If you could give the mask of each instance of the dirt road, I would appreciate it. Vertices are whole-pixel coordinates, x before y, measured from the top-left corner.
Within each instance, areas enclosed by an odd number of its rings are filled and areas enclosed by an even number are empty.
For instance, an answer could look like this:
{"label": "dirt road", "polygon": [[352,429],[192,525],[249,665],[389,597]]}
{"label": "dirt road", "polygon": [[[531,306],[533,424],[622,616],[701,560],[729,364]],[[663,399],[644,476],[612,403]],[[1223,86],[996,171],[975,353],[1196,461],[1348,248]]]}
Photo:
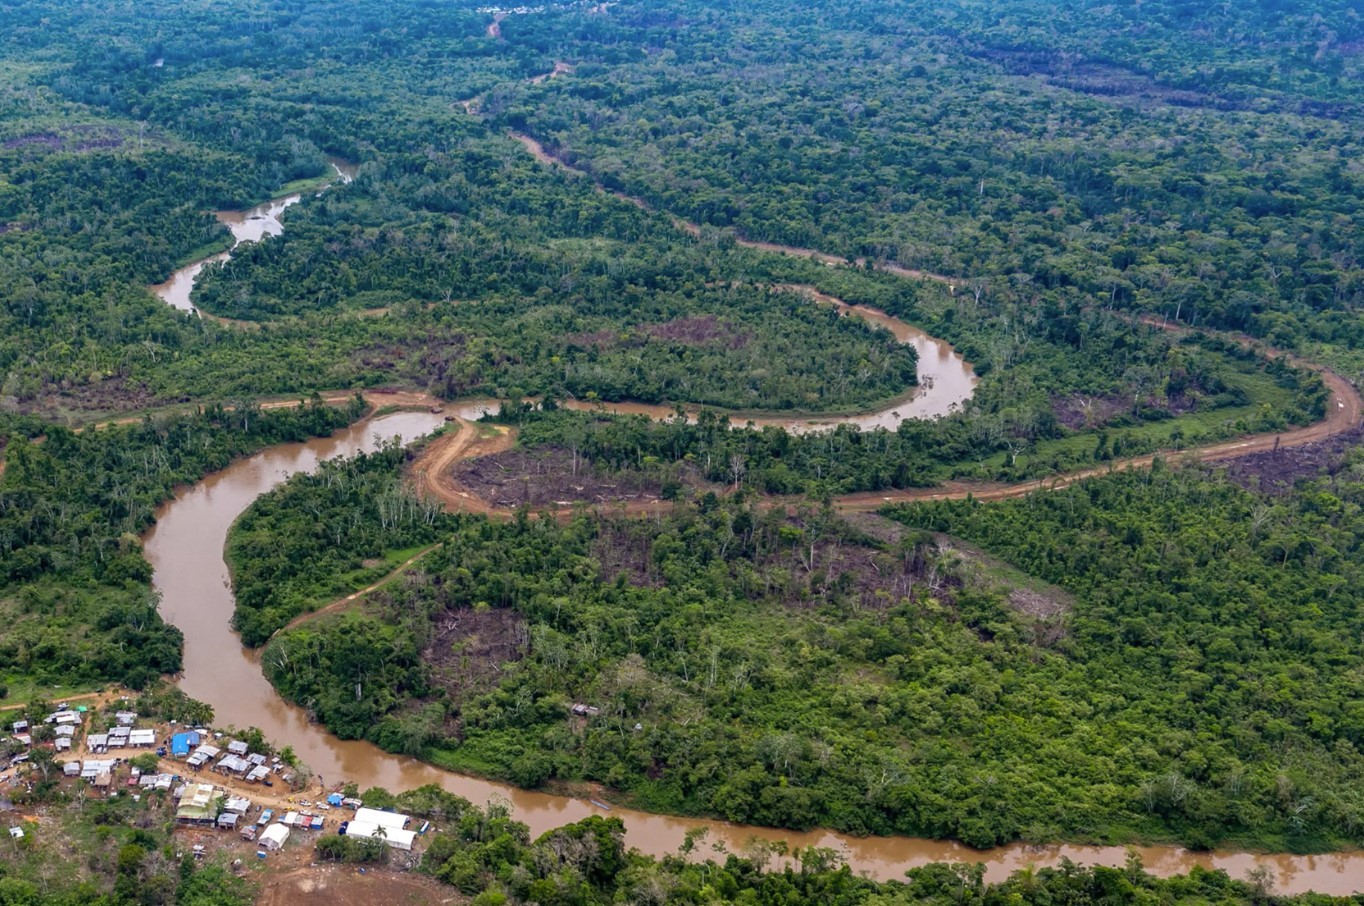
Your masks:
{"label": "dirt road", "polygon": [[430,545],[406,560],[387,574],[372,584],[334,601],[319,609],[301,614],[273,634],[293,629],[302,624],[324,615],[340,612],[348,608],[360,599],[395,580],[417,562],[443,545],[438,543]]}
{"label": "dirt road", "polygon": [[[1122,470],[1148,468],[1158,456],[1172,463],[1221,461],[1277,449],[1284,450],[1322,440],[1350,430],[1364,422],[1364,400],[1350,383],[1328,369],[1288,357],[1295,365],[1319,372],[1329,391],[1326,416],[1316,423],[1289,431],[1247,436],[1183,450],[1170,450],[1117,460],[1098,466],[1019,483],[949,482],[937,487],[854,493],[833,498],[834,509],[847,512],[871,511],[891,503],[954,499],[1003,500],[1022,496],[1036,491],[1060,489],[1087,478]],[[511,448],[515,436],[508,428],[496,445],[476,446],[457,435],[436,450],[429,449],[418,461],[420,469],[413,469],[422,492],[436,495],[450,510],[510,518],[514,511],[494,506],[455,481],[452,472],[455,462]],[[633,501],[627,504],[592,505],[587,508],[629,515],[645,515],[670,511],[675,504],[667,501]],[[577,507],[566,507],[542,511],[560,520],[570,518]],[[769,505],[787,505],[795,502],[785,498],[772,498]]]}
{"label": "dirt road", "polygon": [[490,455],[511,449],[515,442],[515,434],[510,427],[496,426],[496,435],[486,436],[481,433],[479,425],[462,419],[457,419],[458,430],[447,434],[428,444],[408,471],[422,492],[433,495],[444,503],[450,511],[491,515],[503,513],[490,503],[476,496],[453,477],[453,465],[458,461]]}

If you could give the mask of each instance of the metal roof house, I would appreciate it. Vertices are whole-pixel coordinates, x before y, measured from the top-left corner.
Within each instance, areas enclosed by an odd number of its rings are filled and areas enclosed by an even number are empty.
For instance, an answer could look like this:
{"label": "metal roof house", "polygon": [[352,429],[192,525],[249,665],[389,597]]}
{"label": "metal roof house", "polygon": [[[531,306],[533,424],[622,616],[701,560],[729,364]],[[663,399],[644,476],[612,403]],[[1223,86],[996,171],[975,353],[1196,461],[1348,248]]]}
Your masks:
{"label": "metal roof house", "polygon": [[80,776],[84,779],[89,780],[96,780],[100,775],[109,774],[113,771],[116,762],[112,760],[87,759],[82,764]]}
{"label": "metal roof house", "polygon": [[187,757],[192,748],[199,745],[201,739],[200,734],[192,730],[173,734],[171,742],[171,753],[177,757]]}
{"label": "metal roof house", "polygon": [[234,773],[239,775],[244,774],[251,770],[251,765],[246,759],[234,754],[228,754],[216,765],[215,770],[224,773]]}
{"label": "metal roof house", "polygon": [[210,784],[196,784],[187,788],[181,799],[176,814],[176,820],[182,823],[204,825],[213,824],[218,814],[218,807],[224,795]]}

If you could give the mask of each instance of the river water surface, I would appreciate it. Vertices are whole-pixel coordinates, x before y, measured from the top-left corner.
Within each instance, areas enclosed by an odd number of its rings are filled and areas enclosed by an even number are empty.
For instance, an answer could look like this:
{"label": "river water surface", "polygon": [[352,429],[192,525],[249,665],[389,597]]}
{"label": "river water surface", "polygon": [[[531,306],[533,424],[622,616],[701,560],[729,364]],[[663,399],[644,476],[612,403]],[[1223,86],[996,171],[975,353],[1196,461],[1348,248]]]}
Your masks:
{"label": "river water surface", "polygon": [[[289,746],[330,785],[343,780],[400,791],[432,782],[480,804],[496,796],[507,800],[534,834],[602,811],[588,801],[525,791],[447,772],[408,758],[388,754],[365,742],[341,741],[309,721],[302,710],[284,702],[263,677],[257,655],[243,648],[229,624],[234,604],[222,551],[230,525],[251,502],[295,473],[313,471],[322,460],[373,449],[378,439],[396,436],[408,442],[435,430],[447,412],[399,412],[363,421],[328,438],[278,446],[241,461],[189,488],[162,508],[144,543],[165,618],[185,634],[185,671],[180,685],[187,694],[213,705],[218,725],[257,726],[276,743]],[[1000,880],[1028,864],[1051,865],[1066,857],[1080,864],[1124,865],[1128,850],[1119,847],[1013,845],[982,852],[955,843],[908,838],[857,838],[824,831],[802,833],[648,814],[617,807],[608,813],[625,821],[628,844],[654,856],[677,851],[688,828],[709,827],[708,842],[722,841],[730,850],[742,851],[754,837],[840,850],[853,869],[882,879],[899,878],[907,868],[937,861],[984,862],[989,880]],[[1364,853],[1292,856],[1189,852],[1175,847],[1136,848],[1150,871],[1163,875],[1186,872],[1195,865],[1223,868],[1238,879],[1259,865],[1272,870],[1278,892],[1316,891],[1344,895],[1364,888]],[[478,405],[451,406],[447,414],[477,417]]]}
{"label": "river water surface", "polygon": [[[496,797],[510,802],[518,819],[530,825],[532,835],[603,811],[586,800],[529,792],[444,771],[405,757],[388,754],[367,743],[338,740],[279,697],[264,678],[257,653],[245,649],[229,626],[234,604],[223,550],[231,524],[255,499],[296,473],[313,471],[324,460],[374,449],[380,440],[396,437],[407,443],[434,431],[450,415],[476,420],[493,402],[477,400],[453,404],[438,412],[400,412],[368,419],[326,438],[274,447],[207,477],[166,504],[144,540],[164,618],[185,633],[185,669],[180,684],[185,693],[213,705],[218,725],[255,726],[280,745],[288,745],[328,784],[352,780],[362,788],[379,785],[395,792],[433,783],[480,804]],[[983,862],[988,880],[997,881],[1028,865],[1053,865],[1066,857],[1079,864],[1121,866],[1127,860],[1128,848],[1017,844],[982,852],[955,843],[911,838],[856,838],[825,831],[804,833],[655,815],[617,807],[608,813],[625,821],[628,845],[655,856],[677,851],[690,828],[707,827],[707,841],[741,852],[754,838],[837,849],[854,870],[882,879],[901,878],[906,869],[936,861]],[[920,388],[866,415],[831,418],[755,417],[755,426],[776,425],[795,431],[819,430],[844,421],[863,427],[895,427],[902,419],[940,417],[969,399],[977,379],[953,347],[875,309],[853,307],[810,291],[815,300],[884,327],[919,351]],[[1300,856],[1189,852],[1177,847],[1134,847],[1151,872],[1161,875],[1183,873],[1198,865],[1223,869],[1239,879],[1256,866],[1270,869],[1277,892],[1352,893],[1364,889],[1364,853]],[[245,212],[219,212],[218,217],[231,228],[237,244],[281,233],[280,214],[301,197],[290,195]],[[193,283],[207,260],[183,268],[154,290],[168,303],[189,311]],[[616,404],[607,408],[665,418],[673,413],[668,407]],[[340,177],[348,180],[354,171],[337,166]]]}
{"label": "river water surface", "polygon": [[[281,235],[283,231],[281,216],[286,209],[302,200],[302,194],[294,194],[268,201],[245,211],[217,211],[214,216],[231,231],[233,238],[232,249],[245,242],[259,241],[267,237]],[[173,272],[165,282],[150,287],[151,291],[177,309],[188,312],[198,312],[191,302],[191,294],[196,280],[206,265],[231,258],[231,249],[190,264]],[[335,171],[339,182],[352,181],[357,171],[356,166],[337,158],[330,158],[329,162]]]}

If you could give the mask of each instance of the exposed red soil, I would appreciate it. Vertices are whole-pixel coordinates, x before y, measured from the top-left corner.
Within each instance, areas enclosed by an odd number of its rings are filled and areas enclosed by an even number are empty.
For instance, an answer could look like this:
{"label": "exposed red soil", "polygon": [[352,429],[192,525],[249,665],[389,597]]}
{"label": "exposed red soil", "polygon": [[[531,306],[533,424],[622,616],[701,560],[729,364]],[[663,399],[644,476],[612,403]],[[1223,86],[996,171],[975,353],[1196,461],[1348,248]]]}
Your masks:
{"label": "exposed red soil", "polygon": [[571,73],[575,70],[573,65],[562,61],[556,61],[553,68],[550,72],[535,76],[527,80],[532,84],[540,84],[557,77]]}
{"label": "exposed red soil", "polygon": [[408,471],[422,493],[434,495],[451,511],[489,514],[510,512],[498,508],[471,491],[456,477],[453,466],[458,462],[505,452],[513,447],[516,434],[509,428],[498,428],[495,436],[481,437],[478,427],[467,421],[459,420],[457,429],[426,445]]}
{"label": "exposed red soil", "polygon": [[439,906],[467,901],[457,891],[423,875],[380,868],[338,865],[307,865],[284,872],[267,874],[256,902],[258,906],[370,906],[374,904],[392,904],[396,906]]}

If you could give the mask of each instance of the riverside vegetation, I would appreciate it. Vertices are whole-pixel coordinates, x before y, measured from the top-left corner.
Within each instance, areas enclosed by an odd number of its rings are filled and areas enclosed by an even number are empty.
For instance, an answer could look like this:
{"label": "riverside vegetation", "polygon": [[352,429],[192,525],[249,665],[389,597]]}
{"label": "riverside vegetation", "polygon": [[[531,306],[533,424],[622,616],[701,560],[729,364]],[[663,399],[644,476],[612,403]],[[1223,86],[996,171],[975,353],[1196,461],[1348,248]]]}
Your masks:
{"label": "riverside vegetation", "polygon": [[[757,904],[831,902],[853,906],[925,906],[950,903],[995,906],[1020,902],[1150,902],[1244,906],[1266,902],[1269,892],[1262,878],[1236,882],[1223,873],[1197,869],[1184,878],[1160,879],[1147,874],[1135,858],[1122,868],[1080,868],[1073,865],[1017,872],[1004,882],[986,883],[978,867],[937,865],[913,869],[903,881],[878,882],[853,874],[832,851],[812,847],[795,851],[786,868],[777,861],[789,855],[781,845],[756,845],[740,853],[715,852],[703,861],[695,858],[706,842],[703,834],[689,837],[678,854],[656,859],[626,850],[621,820],[594,817],[547,832],[536,839],[500,805],[477,806],[432,786],[393,794],[380,788],[348,791],[441,826],[421,856],[418,869],[485,906],[517,902],[563,904],[741,902]],[[0,893],[13,906],[159,906],[243,906],[254,901],[259,885],[253,877],[234,872],[217,857],[200,863],[189,854],[174,859],[177,841],[166,829],[171,807],[165,792],[148,792],[136,801],[128,796],[82,803],[51,801],[42,805],[48,818],[8,849]],[[384,845],[370,846],[345,836],[324,836],[316,840],[314,856],[320,862],[343,862],[373,870],[389,856]],[[1348,901],[1304,894],[1274,901],[1304,906]]]}
{"label": "riverside vegetation", "polygon": [[[949,479],[1016,480],[1321,418],[1327,396],[1319,378],[1280,356],[1210,336],[1179,336],[1136,323],[1143,315],[1238,332],[1355,375],[1360,341],[1359,19],[1331,0],[1189,12],[1165,0],[1056,15],[1052,4],[1010,0],[1002,16],[956,4],[562,4],[506,17],[490,38],[488,16],[449,4],[230,0],[210,6],[18,0],[0,32],[0,671],[14,696],[108,683],[146,684],[180,666],[178,633],[158,617],[138,538],[173,489],[264,445],[325,433],[359,417],[363,405],[260,411],[250,401],[399,383],[443,397],[545,398],[541,410],[508,403],[521,455],[653,487],[677,507],[648,520],[583,512],[566,523],[521,518],[505,524],[441,513],[409,495],[397,449],[324,469],[260,501],[233,534],[237,624],[280,689],[342,734],[527,785],[605,782],[645,808],[868,833],[918,833],[985,845],[1009,839],[1166,840],[1324,849],[1362,842],[1353,609],[1359,520],[1349,445],[1259,461],[1263,482],[1232,472],[1098,477],[1052,498],[987,506],[958,502],[894,510],[895,522],[845,522],[823,503],[836,493],[922,486]],[[913,352],[890,336],[813,304],[790,286],[876,306],[954,344],[982,378],[963,411],[894,429],[795,436],[705,412],[695,425],[559,411],[569,398],[830,414],[867,408],[904,393],[919,379]],[[227,247],[227,232],[209,212],[320,186],[330,155],[359,164],[355,183],[309,197],[286,213],[284,234],[208,267],[194,304],[213,318],[171,311],[145,289],[175,267]],[[1135,875],[1058,874],[1026,892],[958,877],[957,899],[1125,895],[1237,899],[1260,894],[1200,877],[1184,889]],[[815,896],[743,866],[662,868],[649,889],[699,891],[728,871],[725,896]],[[420,548],[441,545],[359,609],[283,628]],[[515,858],[467,875],[523,900]],[[1040,585],[1031,597],[1017,572],[954,551],[958,535],[1012,563]],[[535,138],[587,177],[532,159],[508,130]],[[844,267],[742,244],[773,243],[831,252]],[[99,430],[70,429],[135,411],[158,412]],[[601,703],[586,722],[567,717],[573,702]],[[905,894],[858,885],[849,900]],[[762,495],[806,495],[778,510]]]}
{"label": "riverside vegetation", "polygon": [[[552,781],[602,781],[642,807],[787,827],[830,826],[853,832],[950,836],[982,847],[1014,839],[1176,839],[1201,845],[1250,842],[1278,847],[1322,846],[1359,838],[1361,761],[1349,640],[1357,633],[1360,511],[1353,455],[1325,482],[1271,495],[1198,470],[1122,474],[1009,504],[944,503],[898,508],[891,514],[915,530],[848,522],[820,506],[767,510],[710,494],[647,521],[585,512],[567,522],[443,515],[406,498],[397,470],[403,451],[392,449],[295,480],[260,500],[236,527],[230,549],[244,640],[259,643],[313,602],[343,593],[360,563],[393,547],[442,546],[356,609],[319,617],[273,637],[263,656],[267,677],[334,730],[445,765],[533,786]],[[1050,583],[1039,603],[927,530],[961,535]],[[572,702],[594,703],[602,713],[584,722],[568,713]]]}

